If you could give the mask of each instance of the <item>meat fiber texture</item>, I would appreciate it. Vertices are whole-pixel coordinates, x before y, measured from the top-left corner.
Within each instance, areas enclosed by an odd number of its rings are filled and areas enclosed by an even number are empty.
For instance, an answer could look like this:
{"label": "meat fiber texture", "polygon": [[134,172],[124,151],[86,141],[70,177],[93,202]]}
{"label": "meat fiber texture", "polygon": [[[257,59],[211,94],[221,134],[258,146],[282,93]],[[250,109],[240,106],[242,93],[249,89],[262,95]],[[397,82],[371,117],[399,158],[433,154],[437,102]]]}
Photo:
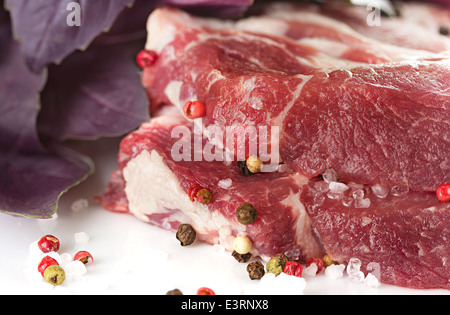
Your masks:
{"label": "meat fiber texture", "polygon": [[[450,288],[450,204],[437,201],[435,190],[440,184],[450,181],[450,38],[438,34],[440,24],[450,25],[449,10],[421,4],[400,4],[400,11],[413,12],[419,6],[422,12],[438,18],[424,26],[417,15],[403,14],[396,18],[382,18],[380,29],[373,29],[358,22],[368,11],[344,10],[334,5],[306,6],[278,3],[266,8],[261,14],[234,21],[227,21],[194,17],[173,8],[159,8],[149,16],[147,48],[159,54],[156,63],[143,70],[142,81],[151,102],[152,119],[122,140],[118,160],[119,167],[99,201],[110,211],[130,212],[142,220],[175,231],[181,223],[190,223],[197,232],[197,238],[211,244],[220,243],[231,252],[236,235],[246,235],[253,241],[252,254],[266,260],[278,253],[285,253],[290,259],[302,262],[309,257],[321,257],[326,253],[337,262],[346,264],[353,256],[361,259],[363,267],[379,265],[382,282],[412,288]],[[273,170],[246,177],[238,170],[235,146],[218,137],[215,144],[233,157],[233,161],[216,159],[212,161],[174,158],[174,148],[191,148],[190,156],[195,157],[203,149],[194,143],[196,136],[205,148],[213,137],[209,125],[226,132],[230,126],[244,133],[252,127],[264,127],[278,131],[278,136],[263,140],[272,148],[279,148],[279,160],[266,162]],[[236,207],[245,202],[251,202],[259,213],[254,224],[244,225],[236,220]],[[195,100],[206,103],[206,116],[189,121],[182,113],[183,103]],[[186,192],[195,183],[213,192],[212,202],[204,205],[190,200]],[[416,46],[414,37],[429,37],[431,44]],[[190,130],[194,136],[183,138],[173,130]],[[347,18],[337,18],[339,10],[347,14]],[[390,33],[389,40],[383,40],[382,31]],[[249,156],[249,146],[244,142],[245,157]]]}

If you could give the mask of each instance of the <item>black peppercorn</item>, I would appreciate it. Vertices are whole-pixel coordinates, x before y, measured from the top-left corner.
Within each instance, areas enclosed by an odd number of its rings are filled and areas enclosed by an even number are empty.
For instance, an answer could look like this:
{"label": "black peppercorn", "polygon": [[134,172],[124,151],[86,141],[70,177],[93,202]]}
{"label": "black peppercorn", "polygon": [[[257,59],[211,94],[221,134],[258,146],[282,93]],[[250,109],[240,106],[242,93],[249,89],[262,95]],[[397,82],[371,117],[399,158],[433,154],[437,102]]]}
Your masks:
{"label": "black peppercorn", "polygon": [[176,235],[176,237],[180,242],[181,246],[187,246],[192,244],[196,238],[196,232],[190,224],[181,224],[178,228]]}
{"label": "black peppercorn", "polygon": [[238,167],[242,175],[247,176],[245,177],[250,176],[255,174],[251,172],[250,171],[247,166],[246,161],[238,161]]}
{"label": "black peppercorn", "polygon": [[259,261],[254,261],[256,262],[252,262],[247,265],[247,271],[249,276],[251,280],[257,280],[261,279],[264,275],[265,274],[264,265]]}
{"label": "black peppercorn", "polygon": [[256,210],[251,203],[244,203],[239,206],[236,210],[236,212],[237,218],[240,223],[245,225],[252,224],[254,223],[257,217],[257,212]]}
{"label": "black peppercorn", "polygon": [[183,295],[183,293],[178,289],[172,289],[174,290],[170,290],[165,294],[168,295]]}
{"label": "black peppercorn", "polygon": [[242,262],[246,262],[250,259],[252,255],[251,253],[241,254],[238,253],[234,250],[233,249],[232,255],[237,261],[241,263]]}
{"label": "black peppercorn", "polygon": [[449,31],[448,27],[444,26],[441,26],[439,29],[439,33],[442,35],[447,36],[449,35]]}

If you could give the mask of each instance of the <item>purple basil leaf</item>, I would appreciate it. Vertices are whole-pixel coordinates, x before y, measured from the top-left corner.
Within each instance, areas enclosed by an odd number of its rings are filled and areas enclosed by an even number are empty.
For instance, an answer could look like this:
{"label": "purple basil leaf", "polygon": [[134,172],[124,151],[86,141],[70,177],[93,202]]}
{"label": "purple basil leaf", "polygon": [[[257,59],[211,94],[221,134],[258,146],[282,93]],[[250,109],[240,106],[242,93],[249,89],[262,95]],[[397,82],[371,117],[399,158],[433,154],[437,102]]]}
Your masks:
{"label": "purple basil leaf", "polygon": [[76,52],[66,59],[62,64],[50,66],[48,82],[41,96],[42,107],[38,122],[38,129],[43,136],[60,140],[73,139],[95,139],[100,137],[121,135],[134,129],[149,118],[148,107],[148,99],[140,80],[139,70],[135,60],[136,53],[145,45],[142,41],[135,43],[127,43],[127,45],[113,45],[92,47],[84,52]]}
{"label": "purple basil leaf", "polygon": [[45,70],[38,74],[31,72],[26,65],[21,54],[20,44],[12,40],[8,16],[0,9],[0,146],[0,211],[12,214],[28,217],[49,217],[56,211],[58,200],[63,192],[86,177],[88,173],[92,171],[92,163],[84,157],[76,153],[60,147],[44,148],[39,141],[36,130],[36,120],[39,109],[39,93],[45,84],[46,76]]}
{"label": "purple basil leaf", "polygon": [[55,147],[50,151],[42,150],[41,152],[33,153],[3,152],[0,148],[0,170],[2,174],[0,177],[0,211],[11,214],[32,218],[49,218],[57,209],[59,199],[61,195],[71,187],[83,180],[93,171],[94,167],[90,159],[74,151],[69,150],[63,147]]}
{"label": "purple basil leaf", "polygon": [[[85,49],[94,38],[104,31],[110,28],[118,14],[127,6],[132,5],[133,0],[60,0],[6,0],[6,6],[11,13],[14,35],[21,41],[23,50],[28,66],[35,72],[41,71],[45,66],[55,62],[59,62],[65,57],[77,49]],[[73,2],[80,3],[80,26],[69,26],[67,22],[68,15],[76,11],[74,9],[68,10],[68,4]]]}
{"label": "purple basil leaf", "polygon": [[20,50],[20,44],[14,41],[11,36],[8,15],[2,10],[0,10],[0,103],[0,149],[18,152],[33,152],[42,149],[38,141],[35,126],[36,113],[39,109],[39,93],[45,84],[46,76],[45,70],[38,74],[30,72],[23,60]]}

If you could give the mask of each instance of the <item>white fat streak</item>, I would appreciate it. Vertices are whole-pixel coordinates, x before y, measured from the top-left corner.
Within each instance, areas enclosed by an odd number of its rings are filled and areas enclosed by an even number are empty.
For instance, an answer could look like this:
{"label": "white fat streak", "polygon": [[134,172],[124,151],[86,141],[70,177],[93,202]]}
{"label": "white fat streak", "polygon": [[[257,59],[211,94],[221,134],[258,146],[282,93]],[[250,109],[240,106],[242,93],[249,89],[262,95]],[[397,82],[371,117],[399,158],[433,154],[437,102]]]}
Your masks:
{"label": "white fat streak", "polygon": [[[127,166],[123,170],[123,175],[126,183],[125,192],[129,202],[129,208],[130,212],[140,219],[146,222],[150,222],[148,216],[157,213],[167,213],[167,209],[177,209],[181,210],[171,215],[165,222],[182,222],[191,224],[193,226],[201,240],[205,240],[210,243],[220,243],[229,251],[233,251],[233,242],[234,238],[232,231],[240,230],[243,227],[233,226],[219,211],[211,211],[208,206],[196,202],[192,202],[182,188],[176,176],[167,166],[164,162],[162,156],[154,150],[150,152],[145,150],[128,162]],[[218,236],[213,237],[210,235],[216,235],[219,230]]]}
{"label": "white fat streak", "polygon": [[[305,23],[326,26],[341,33],[359,40],[366,45],[374,48],[380,57],[388,58],[392,61],[400,61],[408,59],[436,58],[443,55],[441,54],[437,54],[422,50],[402,47],[382,42],[365,36],[359,33],[345,23],[315,12],[296,9],[295,6],[285,3],[271,5],[266,11],[266,16],[261,19],[275,18],[287,21],[299,21]],[[264,32],[266,31],[263,27]]]}
{"label": "white fat streak", "polygon": [[184,82],[180,81],[172,81],[170,82],[169,82],[164,90],[164,93],[172,104],[180,109],[182,109],[183,105],[181,99],[180,101],[181,88]]}
{"label": "white fat streak", "polygon": [[175,39],[176,31],[176,26],[170,21],[170,17],[162,10],[155,10],[149,17],[147,21],[147,39],[146,43],[145,48],[149,50],[154,50],[157,54],[161,53],[165,46],[167,45]]}
{"label": "white fat streak", "polygon": [[[321,253],[320,245],[318,244],[316,239],[314,239],[312,231],[312,224],[311,220],[308,215],[304,206],[300,200],[300,192],[295,193],[291,192],[291,194],[281,202],[284,205],[291,208],[294,216],[297,222],[296,227],[296,243],[304,245],[303,252],[308,254],[311,257],[315,257],[320,255]],[[304,178],[305,184],[307,180],[305,176]],[[303,176],[298,176],[302,178]]]}
{"label": "white fat streak", "polygon": [[242,88],[245,92],[245,94],[242,100],[243,103],[248,103],[249,106],[257,110],[261,109],[263,105],[261,100],[257,97],[250,97],[250,95],[254,89],[256,85],[255,83],[256,79],[256,77],[252,77],[249,79],[243,80],[243,82],[241,82]]}
{"label": "white fat streak", "polygon": [[278,19],[269,18],[253,17],[248,18],[244,19],[237,22],[234,27],[239,30],[247,31],[251,32],[260,33],[263,29],[265,34],[278,36],[286,33],[289,29],[289,24],[285,21]]}
{"label": "white fat streak", "polygon": [[312,75],[306,76],[308,75],[299,75],[295,76],[303,79],[303,81],[297,85],[296,90],[292,93],[292,97],[290,101],[285,107],[281,113],[278,116],[271,120],[273,124],[273,125],[282,127],[284,119],[289,111],[293,106],[299,97],[302,90],[304,86],[313,76]]}

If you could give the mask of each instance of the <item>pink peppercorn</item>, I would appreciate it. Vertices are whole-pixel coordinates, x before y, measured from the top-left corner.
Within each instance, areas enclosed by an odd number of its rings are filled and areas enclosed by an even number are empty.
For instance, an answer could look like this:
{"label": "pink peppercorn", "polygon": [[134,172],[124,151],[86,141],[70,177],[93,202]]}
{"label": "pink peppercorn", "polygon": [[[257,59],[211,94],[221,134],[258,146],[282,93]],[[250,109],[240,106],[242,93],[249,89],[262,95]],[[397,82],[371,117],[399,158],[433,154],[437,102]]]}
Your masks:
{"label": "pink peppercorn", "polygon": [[288,261],[285,266],[283,272],[289,275],[298,276],[296,277],[301,277],[303,268],[300,264],[294,261]]}
{"label": "pink peppercorn", "polygon": [[155,52],[151,50],[143,50],[139,52],[136,58],[136,60],[138,64],[141,68],[144,68],[149,66],[155,63],[157,56],[156,52]]}
{"label": "pink peppercorn", "polygon": [[44,235],[38,242],[38,246],[41,250],[41,251],[45,253],[53,251],[56,252],[58,251],[60,247],[60,243],[59,239],[52,235]]}

